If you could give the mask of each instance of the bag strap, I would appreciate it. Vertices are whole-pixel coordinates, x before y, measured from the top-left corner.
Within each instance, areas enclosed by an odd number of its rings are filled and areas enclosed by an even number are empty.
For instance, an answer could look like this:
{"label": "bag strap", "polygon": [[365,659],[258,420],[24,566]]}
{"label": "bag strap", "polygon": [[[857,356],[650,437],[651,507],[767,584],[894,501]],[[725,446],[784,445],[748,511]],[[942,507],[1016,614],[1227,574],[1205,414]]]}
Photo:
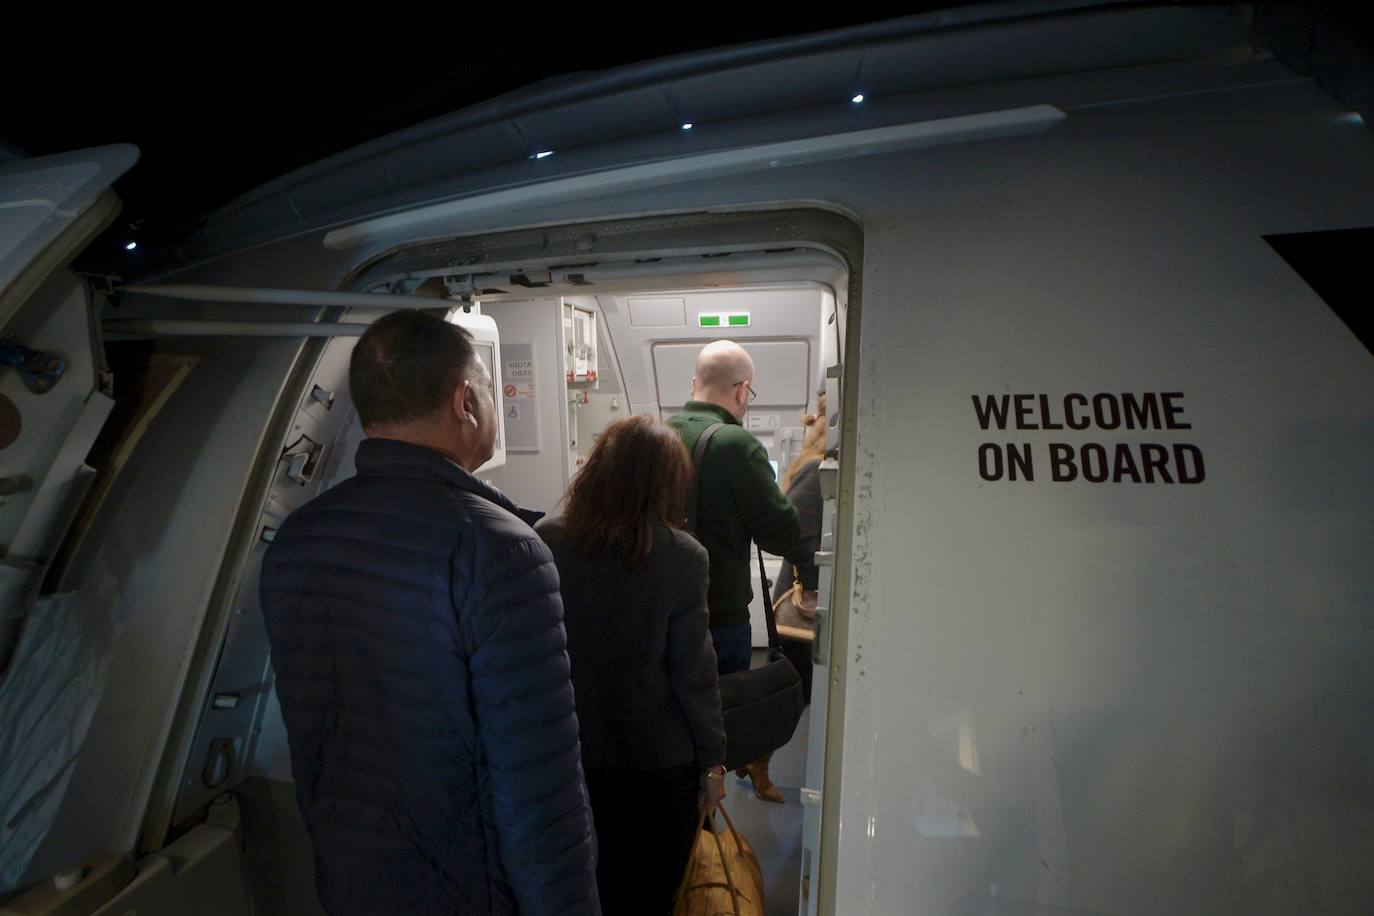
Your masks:
{"label": "bag strap", "polygon": [[794,581],[789,589],[778,596],[773,602],[773,609],[775,614],[783,603],[790,599],[796,602],[796,595],[806,591],[800,579],[800,574],[796,565],[792,564]]}
{"label": "bag strap", "polygon": [[743,841],[733,823],[723,803],[724,802],[717,803],[716,809],[724,818],[728,829],[734,837],[738,848],[743,849]]}
{"label": "bag strap", "polygon": [[782,653],[781,641],[777,629],[775,613],[775,605],[772,601],[769,591],[769,583],[765,571],[763,557],[761,548],[756,545],[757,557],[761,583],[763,590],[762,594],[769,648],[770,659],[775,658]]}
{"label": "bag strap", "polygon": [[[724,846],[720,838],[720,832],[716,829],[713,816],[711,819],[711,833],[721,858],[721,865],[731,898],[733,916],[741,916],[739,900],[742,895],[732,874]],[[736,850],[742,849],[738,835],[729,819],[728,815],[724,815],[736,842]],[[724,814],[724,809],[718,805],[717,810]]]}
{"label": "bag strap", "polygon": [[697,485],[700,475],[700,471],[705,452],[710,440],[718,430],[726,426],[724,422],[717,421],[706,427],[697,439],[693,455],[693,479],[687,502],[687,530],[695,534],[697,524],[698,502],[699,490]]}
{"label": "bag strap", "polygon": [[[687,503],[687,529],[695,534],[697,522],[699,489],[697,485],[700,475],[701,466],[710,440],[718,430],[727,425],[723,422],[717,421],[707,426],[699,436],[696,442],[693,455],[693,480]],[[764,566],[761,548],[756,547],[769,645],[769,656],[771,660],[782,653],[781,641],[778,634],[774,610],[770,598],[769,585]]]}
{"label": "bag strap", "polygon": [[[696,857],[694,851],[689,857],[675,896],[673,913],[682,912],[685,898],[697,867]],[[704,827],[708,812],[706,806],[702,805],[699,810],[699,814],[695,830],[693,834],[694,839],[693,850],[695,850],[695,841]]]}
{"label": "bag strap", "polygon": [[[693,888],[716,887],[730,892],[733,916],[741,916],[739,901],[743,894],[738,888],[733,878],[719,833],[714,822],[713,816],[704,804],[700,808],[696,829],[693,836],[697,838],[710,819],[710,832],[719,853],[723,872],[726,879],[724,883],[709,883],[697,885],[692,885],[692,879],[697,868],[697,858],[694,852],[690,856],[682,879],[675,895],[673,913],[685,912],[684,905],[687,893]],[[740,838],[723,806],[718,804],[717,809],[725,816],[726,822],[736,842],[736,849],[743,849]]]}

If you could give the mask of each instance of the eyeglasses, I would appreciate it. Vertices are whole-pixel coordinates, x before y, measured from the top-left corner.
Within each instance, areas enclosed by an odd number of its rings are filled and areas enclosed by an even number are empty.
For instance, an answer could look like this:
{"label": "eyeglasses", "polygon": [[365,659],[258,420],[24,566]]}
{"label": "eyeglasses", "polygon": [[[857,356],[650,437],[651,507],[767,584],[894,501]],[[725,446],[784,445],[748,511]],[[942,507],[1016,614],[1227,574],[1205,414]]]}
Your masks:
{"label": "eyeglasses", "polygon": [[756,391],[752,387],[750,380],[743,380],[733,384],[732,387],[738,387],[742,385],[746,386],[748,393],[748,402],[750,403],[754,402],[758,395]]}

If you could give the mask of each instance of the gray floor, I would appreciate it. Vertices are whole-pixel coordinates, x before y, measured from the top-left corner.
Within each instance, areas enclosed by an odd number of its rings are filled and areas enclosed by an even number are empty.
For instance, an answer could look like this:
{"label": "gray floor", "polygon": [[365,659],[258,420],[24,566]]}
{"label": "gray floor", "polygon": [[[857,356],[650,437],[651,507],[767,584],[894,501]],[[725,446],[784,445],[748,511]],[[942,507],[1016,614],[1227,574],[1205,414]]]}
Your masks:
{"label": "gray floor", "polygon": [[[246,865],[259,913],[265,916],[307,916],[321,913],[314,894],[312,851],[295,803],[294,788],[291,783],[257,778],[247,780],[238,787],[244,822]],[[728,773],[726,806],[738,830],[749,841],[759,859],[765,882],[765,913],[769,916],[795,916],[798,911],[802,831],[802,811],[798,791],[804,780],[811,708],[805,710],[791,741],[772,756],[770,774],[785,796],[786,804],[778,805],[755,799],[750,783]]]}
{"label": "gray floor", "polygon": [[[310,845],[296,807],[293,784],[274,780],[248,779],[238,789],[244,821],[246,867],[259,916],[323,916],[315,897]],[[801,854],[802,814],[798,790],[804,779],[810,710],[808,706],[790,743],[775,754],[770,767],[772,777],[787,799],[782,806],[755,799],[749,782],[728,774],[726,804],[737,829],[749,841],[759,859],[765,882],[765,911],[768,916],[794,916],[798,911]]]}
{"label": "gray floor", "polygon": [[798,789],[804,782],[810,713],[810,706],[804,712],[791,741],[773,756],[769,773],[782,792],[787,801],[781,806],[754,798],[749,780],[739,780],[732,774],[727,775],[726,806],[737,829],[750,843],[759,859],[765,882],[765,911],[768,916],[795,916],[798,911],[802,833],[802,811]]}

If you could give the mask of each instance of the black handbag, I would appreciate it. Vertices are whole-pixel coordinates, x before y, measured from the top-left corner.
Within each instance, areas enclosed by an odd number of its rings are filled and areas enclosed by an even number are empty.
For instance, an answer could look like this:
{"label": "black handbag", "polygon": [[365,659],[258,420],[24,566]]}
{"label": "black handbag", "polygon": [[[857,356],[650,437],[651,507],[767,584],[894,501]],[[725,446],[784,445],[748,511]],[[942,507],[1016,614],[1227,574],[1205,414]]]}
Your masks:
{"label": "black handbag", "polygon": [[[801,676],[784,654],[778,634],[760,548],[758,558],[769,645],[767,662],[762,666],[720,676],[719,689],[726,736],[726,770],[736,769],[774,752],[790,741],[805,706]],[[725,424],[717,422],[707,427],[698,438],[693,456],[694,473],[697,477],[710,439]],[[698,496],[694,479],[688,502],[688,529],[695,531],[697,518]]]}

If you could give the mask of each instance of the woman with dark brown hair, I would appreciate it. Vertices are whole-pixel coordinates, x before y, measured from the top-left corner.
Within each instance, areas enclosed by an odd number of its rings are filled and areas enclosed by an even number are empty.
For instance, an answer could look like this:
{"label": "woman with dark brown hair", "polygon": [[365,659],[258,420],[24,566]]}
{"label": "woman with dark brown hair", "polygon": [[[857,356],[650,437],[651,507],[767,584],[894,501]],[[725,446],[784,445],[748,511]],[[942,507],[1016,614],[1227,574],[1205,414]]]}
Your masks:
{"label": "woman with dark brown hair", "polygon": [[708,562],[706,550],[682,529],[692,473],[690,458],[678,434],[654,418],[637,415],[618,420],[604,430],[564,499],[564,515],[543,521],[535,528],[552,550],[559,573],[584,772],[599,844],[598,882],[604,913],[642,916],[670,913],[674,892],[693,845],[700,803],[715,804],[723,795],[725,740],[706,600]]}

